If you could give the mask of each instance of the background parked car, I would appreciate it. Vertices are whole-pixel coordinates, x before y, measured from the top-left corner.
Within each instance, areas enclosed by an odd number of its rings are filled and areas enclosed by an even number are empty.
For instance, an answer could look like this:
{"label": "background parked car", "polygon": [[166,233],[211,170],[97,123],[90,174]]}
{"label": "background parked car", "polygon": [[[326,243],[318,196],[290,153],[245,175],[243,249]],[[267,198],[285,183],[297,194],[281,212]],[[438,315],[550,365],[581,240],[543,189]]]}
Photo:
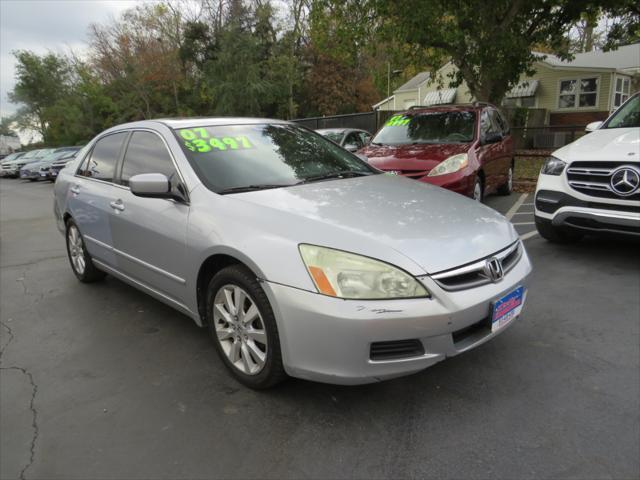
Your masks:
{"label": "background parked car", "polygon": [[53,151],[53,149],[37,149],[25,153],[24,155],[8,164],[3,169],[5,172],[5,176],[14,178],[18,178],[21,170],[25,165],[39,160],[49,153]]}
{"label": "background parked car", "polygon": [[4,157],[0,165],[0,177],[9,176],[9,172],[11,171],[12,165],[15,162],[20,158],[24,156],[26,152],[16,152]]}
{"label": "background parked car", "polygon": [[462,105],[452,105],[433,107],[415,107],[405,112],[392,116],[367,146],[360,152],[367,157],[372,165],[386,171],[443,187],[481,201],[484,195],[495,191],[507,195],[511,192],[513,175],[513,144],[508,124],[495,106],[484,103]]}
{"label": "background parked car", "polygon": [[371,141],[372,134],[364,130],[344,128],[335,128],[331,129],[319,129],[315,131],[320,134],[333,141],[349,151],[354,152],[363,148]]}
{"label": "background parked car", "polygon": [[81,147],[76,148],[78,149],[73,150],[69,150],[61,152],[60,156],[51,163],[50,166],[42,168],[46,171],[46,178],[54,182],[58,175],[59,171],[63,168],[76,157]]}
{"label": "background parked car", "polygon": [[20,170],[20,178],[35,181],[47,178],[49,168],[53,162],[71,153],[77,152],[81,147],[71,146],[73,147],[61,147],[53,149],[47,149],[45,155],[40,157],[34,161],[23,166]]}

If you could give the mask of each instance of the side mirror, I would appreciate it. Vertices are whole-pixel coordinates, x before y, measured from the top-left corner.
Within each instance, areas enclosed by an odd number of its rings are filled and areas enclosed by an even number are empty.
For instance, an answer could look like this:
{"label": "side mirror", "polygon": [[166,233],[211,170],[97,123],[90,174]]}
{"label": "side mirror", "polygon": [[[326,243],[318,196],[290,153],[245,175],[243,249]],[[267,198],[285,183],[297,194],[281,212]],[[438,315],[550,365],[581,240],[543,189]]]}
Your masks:
{"label": "side mirror", "polygon": [[596,121],[588,124],[585,128],[585,132],[589,133],[594,131],[598,129],[603,123],[602,121]]}
{"label": "side mirror", "polygon": [[360,147],[356,144],[352,143],[347,143],[349,144],[345,144],[343,148],[344,148],[350,152],[356,152],[359,148]]}
{"label": "side mirror", "polygon": [[503,137],[502,133],[496,132],[491,132],[487,134],[486,134],[483,139],[481,143],[486,144],[496,143],[502,141]]}
{"label": "side mirror", "polygon": [[175,198],[171,191],[171,186],[169,180],[164,174],[156,173],[147,173],[132,176],[129,180],[129,186],[132,193],[137,196],[155,198]]}

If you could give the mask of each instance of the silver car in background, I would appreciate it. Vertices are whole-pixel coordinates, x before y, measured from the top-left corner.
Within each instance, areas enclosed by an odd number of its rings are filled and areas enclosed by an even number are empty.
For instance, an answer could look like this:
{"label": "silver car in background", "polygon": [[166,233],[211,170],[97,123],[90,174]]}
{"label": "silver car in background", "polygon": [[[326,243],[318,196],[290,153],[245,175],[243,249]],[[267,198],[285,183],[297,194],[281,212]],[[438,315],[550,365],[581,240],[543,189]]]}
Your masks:
{"label": "silver car in background", "polygon": [[515,322],[524,305],[530,261],[512,225],[496,211],[444,189],[380,172],[322,136],[288,122],[259,119],[212,118],[147,121],[119,125],[98,135],[60,172],[55,187],[54,212],[60,231],[65,235],[71,267],[81,282],[97,281],[108,273],[163,301],[209,329],[221,359],[239,381],[253,388],[266,388],[289,376],[338,384],[363,384],[413,373],[482,344]]}

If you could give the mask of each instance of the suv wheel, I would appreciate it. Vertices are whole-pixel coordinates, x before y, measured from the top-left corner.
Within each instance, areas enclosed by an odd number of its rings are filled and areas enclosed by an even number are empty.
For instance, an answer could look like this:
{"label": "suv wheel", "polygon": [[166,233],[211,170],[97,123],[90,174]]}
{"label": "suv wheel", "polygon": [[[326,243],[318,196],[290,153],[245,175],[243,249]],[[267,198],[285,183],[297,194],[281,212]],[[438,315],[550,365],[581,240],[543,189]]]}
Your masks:
{"label": "suv wheel", "polygon": [[104,278],[106,274],[95,267],[89,254],[86,249],[82,236],[77,226],[73,220],[69,219],[67,222],[66,235],[66,242],[68,257],[73,271],[76,276],[81,282],[88,283],[98,281]]}
{"label": "suv wheel", "polygon": [[512,193],[513,185],[513,179],[514,169],[512,164],[508,171],[507,177],[507,181],[497,189],[498,194],[506,196],[510,195]]}
{"label": "suv wheel", "polygon": [[278,331],[274,315],[266,294],[251,271],[241,265],[232,265],[218,272],[210,281],[207,292],[207,320],[218,354],[232,374],[242,383],[250,388],[261,389],[270,387],[284,380],[286,376],[282,362]]}
{"label": "suv wheel", "polygon": [[552,243],[561,243],[565,244],[569,243],[573,243],[581,240],[584,235],[580,232],[561,227],[554,226],[550,220],[544,219],[536,216],[535,221],[536,229],[541,236]]}

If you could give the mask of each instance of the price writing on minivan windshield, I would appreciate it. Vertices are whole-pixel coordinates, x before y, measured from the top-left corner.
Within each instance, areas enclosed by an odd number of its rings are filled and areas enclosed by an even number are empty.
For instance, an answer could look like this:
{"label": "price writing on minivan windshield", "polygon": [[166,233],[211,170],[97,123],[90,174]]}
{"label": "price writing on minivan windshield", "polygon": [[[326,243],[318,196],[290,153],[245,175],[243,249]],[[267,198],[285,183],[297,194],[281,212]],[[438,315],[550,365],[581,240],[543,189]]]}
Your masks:
{"label": "price writing on minivan windshield", "polygon": [[205,153],[213,150],[222,151],[244,149],[249,149],[254,147],[246,136],[240,136],[230,137],[232,136],[219,137],[211,136],[205,128],[194,128],[192,129],[181,129],[180,134],[186,148],[194,152]]}
{"label": "price writing on minivan windshield", "polygon": [[408,117],[401,115],[395,115],[391,117],[390,117],[388,121],[385,123],[385,126],[402,126],[406,125],[411,121],[410,117]]}

